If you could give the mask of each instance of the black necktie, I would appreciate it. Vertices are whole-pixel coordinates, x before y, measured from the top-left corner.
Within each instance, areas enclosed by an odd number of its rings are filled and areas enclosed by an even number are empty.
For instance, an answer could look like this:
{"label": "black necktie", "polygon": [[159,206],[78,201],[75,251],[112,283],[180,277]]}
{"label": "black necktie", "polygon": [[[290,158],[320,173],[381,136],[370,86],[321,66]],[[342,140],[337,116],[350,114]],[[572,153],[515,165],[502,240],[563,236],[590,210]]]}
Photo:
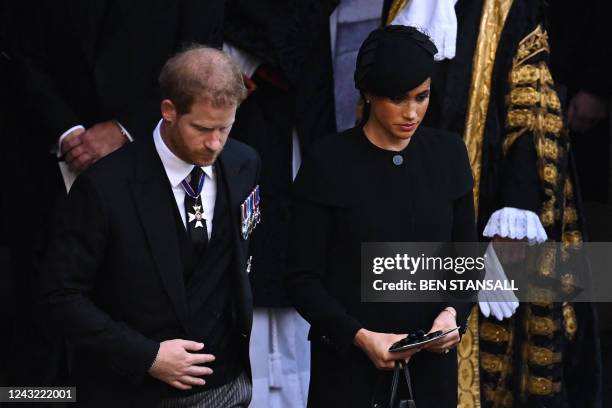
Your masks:
{"label": "black necktie", "polygon": [[188,183],[182,183],[186,193],[185,198],[185,210],[187,218],[187,232],[197,253],[202,254],[206,249],[208,242],[208,235],[206,223],[203,212],[201,193],[203,187],[205,174],[199,166],[194,166],[190,174],[191,177]]}

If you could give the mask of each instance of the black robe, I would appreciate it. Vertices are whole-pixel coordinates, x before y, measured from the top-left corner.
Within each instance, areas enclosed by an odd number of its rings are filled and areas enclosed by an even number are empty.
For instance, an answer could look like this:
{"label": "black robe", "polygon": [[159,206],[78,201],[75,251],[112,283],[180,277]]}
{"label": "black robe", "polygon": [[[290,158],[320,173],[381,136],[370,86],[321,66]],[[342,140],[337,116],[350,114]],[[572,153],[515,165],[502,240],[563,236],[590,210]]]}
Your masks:
{"label": "black robe", "polygon": [[[405,333],[420,329],[429,330],[435,318],[447,304],[433,303],[363,303],[360,299],[361,242],[437,242],[476,241],[471,173],[464,144],[459,136],[448,132],[424,128],[418,129],[408,146],[401,152],[392,152],[378,148],[367,139],[361,128],[354,128],[316,143],[305,160],[295,182],[296,199],[291,231],[289,275],[287,279],[288,292],[297,309],[312,326],[310,335],[312,354],[311,380],[308,406],[313,407],[341,406],[368,407],[374,397],[382,402],[388,398],[389,372],[378,371],[362,351],[351,344],[356,333],[361,327],[378,332]],[[419,407],[455,407],[457,403],[457,359],[454,351],[446,355],[423,352],[413,357],[409,364],[412,373],[415,399]],[[471,307],[470,303],[454,304],[458,312],[457,323],[464,323]],[[403,165],[394,165],[392,157],[399,153],[404,158]]]}

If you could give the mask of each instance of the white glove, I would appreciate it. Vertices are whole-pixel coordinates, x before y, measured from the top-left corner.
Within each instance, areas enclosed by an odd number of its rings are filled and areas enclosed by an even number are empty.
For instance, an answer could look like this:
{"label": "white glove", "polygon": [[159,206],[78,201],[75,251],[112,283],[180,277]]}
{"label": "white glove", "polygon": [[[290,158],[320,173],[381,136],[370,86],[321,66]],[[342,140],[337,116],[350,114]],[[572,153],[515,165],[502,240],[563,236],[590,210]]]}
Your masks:
{"label": "white glove", "polygon": [[[478,294],[478,299],[481,312],[486,318],[492,314],[500,321],[506,318],[510,318],[515,312],[519,305],[518,299],[512,291],[501,291],[503,290],[491,291],[481,290]],[[485,255],[485,280],[498,281],[509,281],[498,258],[494,250],[492,243],[489,243]]]}

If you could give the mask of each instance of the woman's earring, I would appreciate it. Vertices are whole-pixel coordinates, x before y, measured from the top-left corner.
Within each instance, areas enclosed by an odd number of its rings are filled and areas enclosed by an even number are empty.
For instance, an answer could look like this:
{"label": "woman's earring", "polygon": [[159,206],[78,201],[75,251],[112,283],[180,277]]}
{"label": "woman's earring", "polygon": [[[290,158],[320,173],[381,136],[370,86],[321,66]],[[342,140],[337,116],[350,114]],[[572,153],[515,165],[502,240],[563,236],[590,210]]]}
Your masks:
{"label": "woman's earring", "polygon": [[369,102],[371,101],[366,99],[365,102],[367,104],[371,103]]}

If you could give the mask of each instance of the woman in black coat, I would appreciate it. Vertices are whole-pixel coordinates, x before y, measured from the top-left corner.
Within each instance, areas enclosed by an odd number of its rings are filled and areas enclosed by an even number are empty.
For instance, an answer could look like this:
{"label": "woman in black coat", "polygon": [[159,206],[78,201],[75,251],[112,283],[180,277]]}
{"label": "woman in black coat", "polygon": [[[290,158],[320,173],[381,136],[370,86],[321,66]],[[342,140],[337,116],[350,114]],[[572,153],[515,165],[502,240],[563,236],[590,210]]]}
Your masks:
{"label": "woman in black coat", "polygon": [[391,373],[396,360],[408,361],[412,378],[414,398],[419,407],[457,407],[457,358],[455,348],[461,337],[456,331],[420,349],[394,353],[387,351],[392,344],[419,329],[442,330],[466,323],[470,308],[469,303],[361,303],[360,270],[361,242],[477,242],[472,191],[472,178],[465,147],[459,135],[419,126],[427,110],[435,47],[426,36],[411,27],[389,26],[370,33],[359,52],[355,76],[356,86],[362,93],[368,113],[366,124],[323,139],[315,144],[305,159],[295,183],[296,196],[290,247],[290,266],[287,281],[288,292],[296,308],[312,326],[310,334],[312,361],[308,407],[353,407],[384,406],[388,404]]}

